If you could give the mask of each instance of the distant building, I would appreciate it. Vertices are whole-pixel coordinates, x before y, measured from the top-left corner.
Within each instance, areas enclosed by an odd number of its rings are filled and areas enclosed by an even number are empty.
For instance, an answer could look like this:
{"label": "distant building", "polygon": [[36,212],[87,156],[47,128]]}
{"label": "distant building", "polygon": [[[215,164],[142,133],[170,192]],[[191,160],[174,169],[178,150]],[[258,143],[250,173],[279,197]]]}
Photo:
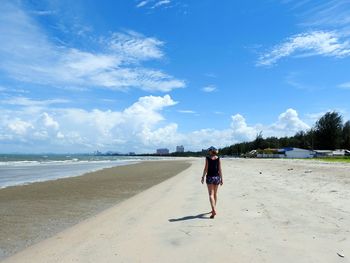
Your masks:
{"label": "distant building", "polygon": [[316,154],[315,156],[318,157],[329,157],[333,156],[333,151],[331,150],[314,150]]}
{"label": "distant building", "polygon": [[184,151],[184,146],[182,145],[180,146],[176,146],[176,152],[179,153],[183,153]]}
{"label": "distant building", "polygon": [[345,149],[337,149],[335,150],[315,150],[316,156],[317,157],[335,157],[348,156],[350,155],[350,151]]}
{"label": "distant building", "polygon": [[137,154],[134,152],[129,152],[129,154],[127,155],[131,156],[135,156]]}
{"label": "distant building", "polygon": [[267,148],[263,150],[253,150],[249,152],[247,156],[251,155],[252,157],[256,156],[258,158],[284,158],[286,157],[284,149],[277,149]]}
{"label": "distant building", "polygon": [[305,149],[288,147],[286,148],[279,149],[279,153],[280,153],[284,154],[286,158],[312,158],[315,156],[315,152],[311,150],[309,150]]}
{"label": "distant building", "polygon": [[[301,149],[302,148],[285,147],[287,148],[275,149],[265,149],[262,151],[255,151],[257,152],[256,157],[259,158],[312,158],[315,156],[315,152],[311,150]],[[251,151],[252,157],[254,157],[255,152]]]}
{"label": "distant building", "polygon": [[156,152],[157,154],[162,155],[169,155],[169,149],[165,148],[159,148],[161,149],[157,149]]}
{"label": "distant building", "polygon": [[346,156],[350,154],[350,151],[345,149],[337,149],[333,151],[333,156]]}

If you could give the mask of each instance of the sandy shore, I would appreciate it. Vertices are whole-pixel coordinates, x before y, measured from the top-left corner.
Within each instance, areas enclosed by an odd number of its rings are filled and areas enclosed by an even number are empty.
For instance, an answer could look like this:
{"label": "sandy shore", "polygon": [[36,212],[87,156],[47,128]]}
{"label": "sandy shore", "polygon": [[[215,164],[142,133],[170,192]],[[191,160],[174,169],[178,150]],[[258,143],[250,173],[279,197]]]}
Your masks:
{"label": "sandy shore", "polygon": [[154,185],[173,176],[190,166],[186,161],[152,161],[142,163],[106,169],[76,177],[12,187],[0,189],[0,259],[19,251],[30,245],[46,238],[93,215]]}
{"label": "sandy shore", "polygon": [[226,183],[219,189],[218,216],[214,219],[209,219],[209,206],[206,187],[199,183],[204,160],[194,160],[192,166],[179,174],[108,209],[99,214],[84,221],[7,259],[3,262],[176,262],[259,262],[316,263],[350,262],[350,165],[296,160],[265,160],[223,159],[223,170]]}

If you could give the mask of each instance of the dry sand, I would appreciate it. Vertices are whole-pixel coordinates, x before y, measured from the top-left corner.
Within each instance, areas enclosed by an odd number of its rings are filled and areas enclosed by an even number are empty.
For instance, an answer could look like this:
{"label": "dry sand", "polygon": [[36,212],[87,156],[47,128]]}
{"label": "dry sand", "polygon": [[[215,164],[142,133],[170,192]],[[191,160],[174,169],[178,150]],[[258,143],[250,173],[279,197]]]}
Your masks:
{"label": "dry sand", "polygon": [[179,161],[151,161],[142,163],[105,169],[76,177],[12,187],[0,189],[0,259],[19,251],[32,244],[49,237],[58,232],[77,223],[142,191],[175,175],[190,166],[189,162]]}
{"label": "dry sand", "polygon": [[4,261],[9,262],[170,262],[273,262],[314,263],[350,262],[350,164],[345,164],[295,160],[265,160],[223,159],[224,186],[219,188],[218,214],[215,219],[209,219],[209,206],[206,187],[200,184],[200,178],[203,167],[203,160],[194,160],[192,166],[178,175],[124,201],[81,223],[27,249]]}

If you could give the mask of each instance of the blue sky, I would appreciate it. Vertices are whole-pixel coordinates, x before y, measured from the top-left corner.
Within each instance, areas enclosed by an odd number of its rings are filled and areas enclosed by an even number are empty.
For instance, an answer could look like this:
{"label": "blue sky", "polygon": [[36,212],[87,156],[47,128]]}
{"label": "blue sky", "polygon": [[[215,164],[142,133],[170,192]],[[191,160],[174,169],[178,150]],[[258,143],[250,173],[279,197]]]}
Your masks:
{"label": "blue sky", "polygon": [[350,76],[350,2],[343,0],[315,1],[307,0],[226,1],[136,0],[113,1],[101,0],[51,0],[25,0],[5,1],[0,5],[0,152],[91,152],[96,150],[152,152],[157,148],[166,147],[173,151],[176,145],[184,145],[185,149],[198,150],[213,145],[219,147],[253,139],[260,130],[264,136],[289,136],[300,130],[308,130],[320,116],[331,109],[341,113],[345,120],[349,120]]}

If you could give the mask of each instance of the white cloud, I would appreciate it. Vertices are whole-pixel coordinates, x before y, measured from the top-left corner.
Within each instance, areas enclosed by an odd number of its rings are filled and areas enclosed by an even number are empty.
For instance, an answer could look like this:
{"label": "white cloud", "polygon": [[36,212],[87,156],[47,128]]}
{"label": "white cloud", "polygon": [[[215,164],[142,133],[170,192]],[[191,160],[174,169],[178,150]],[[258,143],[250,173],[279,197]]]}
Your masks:
{"label": "white cloud", "polygon": [[52,129],[57,130],[59,129],[59,125],[58,122],[53,119],[53,117],[51,117],[48,113],[44,112],[42,116],[42,121],[45,127],[54,128]]}
{"label": "white cloud", "polygon": [[138,8],[142,7],[148,4],[149,1],[143,1],[139,2],[136,6]]}
{"label": "white cloud", "polygon": [[346,83],[339,84],[338,87],[342,89],[350,89],[350,82],[344,82]]}
{"label": "white cloud", "polygon": [[304,131],[310,128],[310,126],[308,125],[300,119],[296,110],[289,108],[284,112],[279,115],[278,120],[277,122],[270,127],[270,131],[267,131],[271,134],[275,133],[279,134],[281,136],[289,136],[293,135],[297,132],[300,131]]}
{"label": "white cloud", "polygon": [[272,50],[262,55],[259,59],[257,65],[264,66],[269,66],[275,64],[279,60],[285,57],[293,55],[304,56],[313,56],[317,55],[335,57],[339,58],[344,57],[350,56],[350,42],[339,35],[333,31],[312,31],[312,32],[295,35],[286,40],[285,42],[272,48]]}
{"label": "white cloud", "polygon": [[153,9],[158,8],[165,7],[169,7],[172,2],[171,0],[142,0],[135,6],[138,8],[149,6],[149,8]]}
{"label": "white cloud", "polygon": [[231,116],[232,121],[231,124],[231,128],[233,131],[233,135],[237,141],[249,141],[254,139],[258,131],[258,126],[253,127],[249,127],[246,122],[245,118],[241,115],[239,114],[235,114],[237,115]]}
{"label": "white cloud", "polygon": [[[114,111],[110,110],[104,111],[98,109],[94,109],[90,111],[76,108],[66,108],[38,107],[34,106],[30,103],[22,108],[14,110],[8,110],[0,109],[0,145],[4,144],[9,145],[13,144],[11,149],[15,149],[17,142],[26,142],[37,145],[39,149],[46,147],[46,151],[51,151],[51,149],[81,149],[81,151],[91,151],[97,148],[106,149],[119,148],[127,150],[129,145],[150,145],[155,148],[159,142],[168,140],[168,137],[154,139],[158,136],[169,134],[174,124],[167,124],[163,127],[158,127],[158,125],[165,121],[163,116],[160,112],[166,107],[174,106],[177,102],[168,95],[162,97],[156,96],[150,96],[142,97],[136,102],[122,111]],[[27,151],[33,151],[32,146]],[[22,106],[21,100],[18,105]],[[25,101],[31,101],[29,98]]]}
{"label": "white cloud", "polygon": [[172,2],[169,0],[163,0],[156,2],[152,8],[155,8],[167,5],[168,5]]}
{"label": "white cloud", "polygon": [[173,89],[185,87],[185,82],[159,70],[143,67],[141,63],[150,60],[158,60],[164,57],[164,52],[160,49],[164,46],[163,42],[153,37],[147,37],[132,31],[121,33],[114,33],[109,37],[101,38],[99,51],[85,51],[54,43],[31,17],[21,9],[8,1],[0,6],[0,12],[4,15],[0,16],[0,33],[1,37],[0,48],[0,70],[6,73],[9,77],[22,82],[46,85],[57,87],[100,87],[118,90],[125,90],[131,88],[137,88],[149,91],[159,91],[166,92]]}
{"label": "white cloud", "polygon": [[127,61],[130,60],[134,61],[138,61],[152,59],[158,59],[163,58],[164,54],[161,48],[165,43],[155,38],[150,37],[146,37],[139,33],[133,31],[129,31],[126,33],[113,33],[111,37],[108,39],[107,43],[112,50]]}
{"label": "white cloud", "polygon": [[165,145],[169,146],[170,144],[173,148],[176,144],[180,143],[181,139],[179,138],[183,137],[177,132],[178,125],[174,123],[162,127],[154,130],[152,130],[146,126],[138,135],[140,142],[142,142],[144,146],[149,147],[157,147]]}
{"label": "white cloud", "polygon": [[34,128],[32,124],[28,122],[22,120],[18,118],[15,118],[15,119],[8,123],[8,125],[7,125],[10,131],[11,131],[18,135],[25,135],[29,129],[30,129]]}
{"label": "white cloud", "polygon": [[196,112],[192,110],[178,110],[178,112],[188,114],[195,114]]}
{"label": "white cloud", "polygon": [[226,129],[204,128],[185,133],[179,131],[179,125],[166,119],[163,112],[168,108],[178,103],[168,95],[163,96],[149,96],[141,97],[130,106],[120,111],[94,109],[90,110],[75,108],[60,108],[49,106],[33,106],[29,103],[16,109],[0,109],[0,147],[2,151],[15,151],[19,148],[25,149],[29,152],[36,151],[91,152],[98,149],[103,151],[110,150],[126,152],[131,150],[139,152],[154,152],[155,148],[164,147],[175,149],[176,145],[185,145],[187,149],[198,150],[214,145],[218,147],[227,146],[238,142],[254,140],[257,134],[262,131],[264,136],[292,136],[298,131],[308,129],[308,125],[300,119],[295,109],[288,109],[279,115],[277,121],[271,124],[248,124],[244,117],[239,114],[232,115]]}
{"label": "white cloud", "polygon": [[56,12],[52,10],[34,10],[29,13],[40,16],[46,16],[55,14]]}
{"label": "white cloud", "polygon": [[217,87],[214,85],[209,85],[204,87],[203,86],[202,91],[203,91],[208,93],[213,92],[217,90]]}
{"label": "white cloud", "polygon": [[35,100],[24,97],[13,97],[6,100],[2,100],[1,103],[5,104],[21,106],[30,106],[34,107],[35,106],[40,107],[52,105],[57,104],[69,103],[71,101],[64,99],[60,99],[40,100]]}
{"label": "white cloud", "polygon": [[327,26],[342,28],[346,30],[350,23],[349,10],[350,6],[350,2],[347,0],[326,0],[312,1],[310,0],[296,1],[290,0],[292,1],[282,1],[283,3],[291,6],[294,11],[298,12],[298,17],[303,20],[302,25],[309,27],[311,26],[315,27],[320,26],[324,27]]}

